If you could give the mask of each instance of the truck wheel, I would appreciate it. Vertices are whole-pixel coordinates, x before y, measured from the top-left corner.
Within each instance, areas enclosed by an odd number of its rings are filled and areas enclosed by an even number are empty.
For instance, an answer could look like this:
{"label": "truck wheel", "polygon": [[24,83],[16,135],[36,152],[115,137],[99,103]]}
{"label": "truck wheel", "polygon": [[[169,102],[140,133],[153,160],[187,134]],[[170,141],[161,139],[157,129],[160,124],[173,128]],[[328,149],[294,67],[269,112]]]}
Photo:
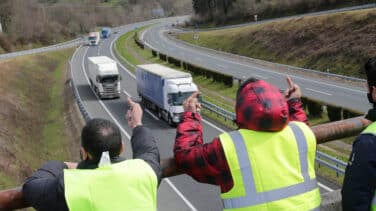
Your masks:
{"label": "truck wheel", "polygon": [[158,109],[158,118],[161,119],[162,119],[162,111],[159,107]]}

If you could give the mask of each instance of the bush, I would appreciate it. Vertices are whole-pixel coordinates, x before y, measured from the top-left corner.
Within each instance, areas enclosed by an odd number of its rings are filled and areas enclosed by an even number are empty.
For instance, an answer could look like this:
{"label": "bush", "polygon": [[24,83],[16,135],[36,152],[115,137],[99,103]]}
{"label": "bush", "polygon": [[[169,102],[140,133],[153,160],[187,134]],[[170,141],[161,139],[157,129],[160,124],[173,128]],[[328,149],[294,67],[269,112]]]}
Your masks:
{"label": "bush", "polygon": [[363,115],[361,114],[360,113],[348,110],[343,110],[343,119],[346,119],[356,117]]}
{"label": "bush", "polygon": [[152,49],[152,53],[153,57],[157,57],[157,51],[153,50]]}
{"label": "bush", "polygon": [[322,104],[315,101],[313,101],[309,99],[307,99],[307,106],[309,114],[312,117],[321,117],[323,112],[323,109]]}
{"label": "bush", "polygon": [[0,47],[6,51],[7,52],[11,52],[12,50],[12,46],[10,42],[4,35],[0,34]]}
{"label": "bush", "polygon": [[342,118],[342,109],[343,108],[334,106],[328,105],[327,104],[327,109],[328,117],[331,122],[341,120]]}

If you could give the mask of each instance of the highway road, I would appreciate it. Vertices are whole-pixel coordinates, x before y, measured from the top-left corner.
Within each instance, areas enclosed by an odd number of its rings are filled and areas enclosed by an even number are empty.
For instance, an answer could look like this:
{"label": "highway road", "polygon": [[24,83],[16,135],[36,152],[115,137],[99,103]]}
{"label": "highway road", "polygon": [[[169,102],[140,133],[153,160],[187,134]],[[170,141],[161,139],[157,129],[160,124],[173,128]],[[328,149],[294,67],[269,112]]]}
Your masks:
{"label": "highway road", "polygon": [[[91,56],[104,55],[111,57],[116,60],[112,48],[117,37],[122,34],[137,27],[141,27],[151,22],[145,22],[143,23],[133,24],[122,27],[119,34],[114,34],[109,39],[101,40],[100,46],[83,46],[77,49],[71,61],[72,73],[72,77],[85,107],[91,118],[99,117],[109,119],[115,122],[121,129],[126,146],[125,156],[130,159],[132,155],[129,141],[130,139],[131,131],[127,126],[124,116],[126,111],[125,100],[127,96],[137,97],[136,92],[135,75],[119,64],[119,67],[122,78],[121,86],[123,91],[120,99],[112,100],[99,100],[89,86],[86,70],[87,68],[87,57]],[[179,210],[204,210],[222,210],[222,205],[219,194],[219,188],[211,185],[201,184],[197,183],[187,175],[182,175],[163,180],[158,191],[158,210],[174,211]],[[161,154],[161,158],[173,157],[172,151],[176,130],[167,125],[164,121],[160,120],[153,114],[147,110],[144,110],[143,124],[150,128],[157,139],[157,143]],[[211,141],[211,139],[226,130],[204,119],[203,124],[205,142]],[[331,191],[339,187],[334,186],[326,181],[319,178],[320,184],[320,191],[323,192]],[[158,29],[158,27],[151,29],[153,30]]]}
{"label": "highway road", "polygon": [[[170,39],[165,32],[171,30],[169,27],[171,25],[168,21],[157,26],[150,28],[143,33],[143,40],[151,47],[158,50],[163,53],[188,62],[199,65],[203,67],[232,75],[237,78],[243,78],[254,77],[268,81],[276,85],[282,89],[286,89],[287,87],[284,77],[286,73],[285,72],[271,67],[267,67],[255,64],[249,60],[241,59],[236,56],[220,53],[203,48],[185,44],[175,39]],[[338,82],[344,80],[330,80],[323,77],[307,77],[307,73],[290,75],[295,82],[301,86],[303,95],[332,105],[338,105],[356,111],[364,113],[370,108],[366,96],[366,90],[362,87],[357,86],[344,82]]]}

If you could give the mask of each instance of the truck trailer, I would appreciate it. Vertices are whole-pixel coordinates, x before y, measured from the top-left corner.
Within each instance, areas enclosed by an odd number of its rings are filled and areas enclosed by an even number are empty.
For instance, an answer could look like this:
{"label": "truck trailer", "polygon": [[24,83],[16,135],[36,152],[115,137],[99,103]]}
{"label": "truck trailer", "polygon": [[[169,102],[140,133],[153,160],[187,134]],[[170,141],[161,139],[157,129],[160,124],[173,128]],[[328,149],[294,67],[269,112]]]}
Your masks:
{"label": "truck trailer", "polygon": [[189,97],[193,93],[197,91],[197,87],[193,82],[191,74],[175,70],[176,69],[169,68],[159,64],[148,64],[146,65],[137,65],[136,71],[137,91],[142,100],[142,103],[147,107],[157,112],[159,118],[166,120],[168,124],[172,126],[180,122],[183,111],[183,101]]}
{"label": "truck trailer", "polygon": [[100,99],[107,98],[120,98],[120,82],[121,78],[118,70],[116,61],[113,60],[108,57],[104,56],[99,56],[95,57],[88,57],[88,73],[91,87]]}

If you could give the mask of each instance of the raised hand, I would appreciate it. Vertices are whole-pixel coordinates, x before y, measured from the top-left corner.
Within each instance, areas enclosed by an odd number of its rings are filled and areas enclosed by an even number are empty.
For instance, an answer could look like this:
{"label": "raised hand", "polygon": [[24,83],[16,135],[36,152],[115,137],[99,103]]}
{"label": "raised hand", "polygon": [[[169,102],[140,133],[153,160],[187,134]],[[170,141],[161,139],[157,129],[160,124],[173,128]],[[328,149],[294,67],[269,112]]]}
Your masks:
{"label": "raised hand", "polygon": [[293,82],[291,78],[288,76],[286,76],[286,80],[288,84],[288,88],[284,93],[285,97],[287,100],[295,98],[301,98],[301,91],[299,86]]}
{"label": "raised hand", "polygon": [[129,96],[127,99],[127,101],[129,108],[126,114],[126,118],[128,125],[131,129],[135,128],[137,126],[142,125],[142,118],[143,112],[140,105],[139,104],[134,102]]}
{"label": "raised hand", "polygon": [[196,91],[183,102],[183,107],[185,112],[191,112],[196,113],[200,108],[201,110],[201,105],[198,101],[198,99],[199,91]]}

